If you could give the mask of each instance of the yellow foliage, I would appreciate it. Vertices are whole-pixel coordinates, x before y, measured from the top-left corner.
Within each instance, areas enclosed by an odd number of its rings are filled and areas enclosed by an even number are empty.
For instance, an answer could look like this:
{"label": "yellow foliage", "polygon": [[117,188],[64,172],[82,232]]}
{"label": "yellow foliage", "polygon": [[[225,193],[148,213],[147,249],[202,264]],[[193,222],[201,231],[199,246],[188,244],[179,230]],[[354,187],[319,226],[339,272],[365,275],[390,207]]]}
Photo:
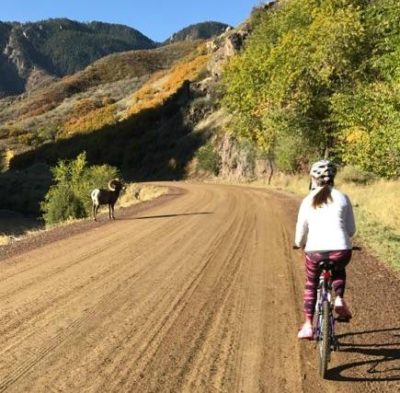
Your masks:
{"label": "yellow foliage", "polygon": [[255,135],[256,143],[261,152],[267,152],[271,151],[273,144],[275,140],[275,135],[274,131],[270,129],[266,131],[262,132],[264,131],[261,129],[255,130]]}
{"label": "yellow foliage", "polygon": [[79,116],[80,116],[84,115],[97,108],[97,107],[96,103],[91,99],[89,98],[85,98],[80,100],[74,105],[74,113]]}
{"label": "yellow foliage", "polygon": [[367,137],[368,139],[368,134],[366,130],[362,127],[351,127],[345,132],[344,137],[345,141],[350,144],[356,144],[366,140]]}
{"label": "yellow foliage", "polygon": [[20,112],[19,120],[25,119],[41,115],[52,110],[53,109],[58,105],[57,103],[52,101],[48,102],[44,100],[37,100],[39,101],[33,103],[30,107],[23,108]]}
{"label": "yellow foliage", "polygon": [[102,128],[108,125],[114,124],[117,120],[115,114],[115,105],[109,105],[104,107],[103,107],[92,110],[82,117],[70,119],[62,128],[61,135],[65,137],[71,136],[76,133],[85,133],[97,130]]}
{"label": "yellow foliage", "polygon": [[11,149],[7,149],[4,154],[3,156],[3,160],[2,165],[1,165],[3,169],[9,169],[9,165],[11,161],[15,155],[15,152]]}
{"label": "yellow foliage", "polygon": [[35,138],[33,133],[30,133],[28,132],[20,135],[18,135],[17,139],[20,144],[27,145],[31,145]]}
{"label": "yellow foliage", "polygon": [[210,55],[202,55],[195,57],[180,63],[173,67],[169,73],[159,73],[137,91],[131,98],[132,105],[127,110],[124,117],[126,118],[143,110],[153,108],[161,104],[169,97],[175,93],[182,86],[185,81],[193,81],[203,69],[208,61]]}
{"label": "yellow foliage", "polygon": [[69,126],[79,122],[81,118],[85,117],[88,114],[93,111],[97,109],[98,107],[94,101],[92,99],[88,98],[84,98],[76,102],[73,108],[72,113],[69,119],[65,121],[65,125],[69,127]]}

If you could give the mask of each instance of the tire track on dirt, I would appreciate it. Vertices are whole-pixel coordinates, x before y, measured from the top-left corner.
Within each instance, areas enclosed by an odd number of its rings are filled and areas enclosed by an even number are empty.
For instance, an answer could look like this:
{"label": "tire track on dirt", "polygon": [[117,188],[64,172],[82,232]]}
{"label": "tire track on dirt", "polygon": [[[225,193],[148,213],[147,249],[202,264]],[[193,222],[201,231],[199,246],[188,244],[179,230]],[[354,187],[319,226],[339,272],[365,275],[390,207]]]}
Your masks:
{"label": "tire track on dirt", "polygon": [[[34,366],[38,360],[42,360],[48,353],[56,348],[56,346],[60,345],[67,339],[94,314],[94,310],[85,312],[86,317],[76,320],[72,323],[60,334],[53,337],[50,343],[46,343],[46,346],[41,353],[37,353],[32,357],[26,357],[23,365],[19,368],[15,369],[10,378],[2,381],[0,385],[0,390],[9,386],[9,384],[16,381]],[[75,294],[75,302],[79,303],[81,300],[76,295],[77,288],[75,287],[58,298],[52,299],[50,303],[45,303],[40,309],[35,309],[32,313],[40,322],[45,316],[39,314],[44,310],[53,313],[52,308],[59,308],[58,302],[67,298],[74,292]],[[103,278],[108,276],[108,281],[111,282],[118,276],[120,271],[126,263],[125,260],[117,265],[115,264],[110,266],[107,271],[102,274]],[[30,335],[23,337],[19,340],[13,343],[12,347],[3,348],[2,355],[9,350],[17,346],[21,345],[21,342],[32,337],[34,333]],[[165,247],[159,250],[161,255],[168,249],[174,248],[174,244],[164,243]],[[87,291],[94,283],[80,283],[80,289]],[[170,234],[179,233],[182,229],[185,230],[184,226],[172,229]],[[56,318],[66,310],[61,310],[53,316]],[[148,265],[143,273],[152,269],[152,265]],[[80,261],[87,259],[88,253],[78,260]],[[110,250],[110,247],[103,247],[100,252],[104,252],[105,249]],[[130,247],[126,247],[119,252],[122,254]],[[110,296],[108,294],[104,297],[107,303]],[[101,289],[104,285],[103,281],[97,287]],[[101,301],[95,307],[104,306]],[[161,230],[164,234],[165,227]],[[145,245],[145,249],[148,249],[148,245]],[[96,256],[100,253],[96,252],[94,256]],[[56,270],[55,274],[61,273]],[[67,307],[71,307],[70,303]],[[156,235],[161,234],[156,232]],[[49,307],[50,304],[54,307]],[[180,240],[178,237],[177,242]]]}
{"label": "tire track on dirt", "polygon": [[[216,315],[197,357],[197,361],[192,366],[192,372],[182,391],[193,391],[206,392],[212,390],[217,392],[228,391],[234,391],[237,378],[237,371],[234,365],[238,362],[238,347],[242,330],[242,317],[244,313],[245,304],[242,291],[236,289],[242,284],[245,271],[248,267],[248,260],[247,253],[251,245],[249,245],[249,237],[255,221],[255,216],[251,209],[247,209],[241,213],[243,217],[241,237],[240,242],[241,247],[235,255],[237,272],[227,294]],[[235,265],[230,266],[228,262],[226,269],[234,269]],[[240,200],[236,203],[241,204],[246,201]],[[210,370],[211,373],[206,374],[204,370]]]}
{"label": "tire track on dirt", "polygon": [[[151,359],[153,352],[158,350],[160,341],[165,340],[162,333],[164,331],[167,336],[170,328],[175,322],[178,315],[181,319],[182,307],[187,308],[187,304],[192,304],[193,300],[193,296],[199,296],[195,293],[198,288],[202,280],[206,277],[210,270],[215,271],[218,266],[211,265],[215,258],[214,254],[216,249],[220,248],[221,244],[225,241],[225,231],[215,239],[211,238],[212,241],[206,249],[211,251],[201,259],[199,266],[200,271],[196,273],[195,277],[191,277],[189,283],[190,290],[182,293],[178,293],[173,304],[178,306],[180,313],[174,313],[171,318],[171,311],[165,312],[166,318],[169,322],[168,326],[162,323],[157,325],[157,328],[160,324],[164,329],[157,329],[156,334],[152,335],[153,340],[159,339],[153,347],[151,342],[147,343],[145,350],[139,356],[136,362],[134,369],[141,369],[143,374],[145,374],[144,370],[148,367],[148,359]],[[236,228],[240,227],[236,221],[232,221],[227,229],[228,233]],[[126,372],[130,372],[131,367],[128,367]],[[203,312],[201,308],[198,313],[202,314]],[[140,390],[140,385],[134,387]],[[199,332],[203,330],[198,327]],[[182,354],[181,358],[186,358]],[[185,325],[184,329],[188,329]],[[160,369],[156,366],[156,370]],[[146,353],[146,351],[153,350]],[[218,274],[216,271],[214,274]]]}
{"label": "tire track on dirt", "polygon": [[[93,275],[85,278],[85,281],[68,285],[62,285],[68,289],[58,295],[52,294],[52,297],[47,297],[49,302],[42,304],[40,308],[31,308],[28,315],[24,314],[24,324],[32,315],[36,318],[42,318],[41,312],[46,310],[53,312],[50,307],[53,303],[56,308],[59,302],[69,298],[73,293],[75,296],[81,291],[85,291],[95,285],[97,280],[108,278],[108,282],[102,283],[103,285],[113,281],[119,274],[120,270],[126,266],[129,261],[125,260],[118,261],[117,255],[114,255],[114,264],[106,264],[106,268],[100,271],[95,271]],[[114,253],[113,247],[108,246],[97,252],[92,255],[84,254],[84,257],[79,257],[78,260],[74,260],[64,268],[59,268],[65,273],[69,268],[76,267],[75,265],[81,263],[93,263],[92,259],[107,250],[110,254]],[[11,319],[14,325],[6,325],[3,320],[7,320],[7,315],[1,315],[3,322],[1,327],[0,334],[4,334],[4,330],[10,330],[21,324],[15,321],[15,307],[13,307],[13,315],[14,319]],[[61,274],[58,268],[50,274],[46,279],[46,281],[52,282],[53,286],[56,282],[57,276]],[[152,242],[145,243],[141,250],[132,254],[132,258],[137,258],[146,252]],[[123,253],[130,249],[129,244],[118,252]],[[39,299],[31,296],[30,301],[34,300],[35,302]],[[24,284],[21,288],[21,292],[27,289]],[[43,290],[41,289],[38,295],[43,297]],[[146,270],[151,270],[151,265],[147,265]],[[166,244],[166,248],[171,248],[171,244]],[[39,284],[43,285],[43,281],[38,281]],[[11,297],[14,292],[12,292],[7,298]],[[175,229],[178,234],[179,229]],[[34,323],[31,319],[29,322]],[[2,297],[3,301],[6,297]],[[91,260],[88,259],[90,255]]]}
{"label": "tire track on dirt", "polygon": [[[249,253],[251,260],[248,267],[249,271],[245,286],[247,302],[244,307],[244,314],[242,318],[244,322],[241,341],[240,378],[237,383],[238,388],[234,391],[243,392],[298,392],[302,391],[300,373],[299,350],[295,336],[296,313],[293,313],[293,296],[290,300],[290,288],[291,284],[287,275],[287,266],[289,262],[285,253],[286,244],[285,233],[281,231],[280,218],[280,212],[275,202],[271,203],[271,198],[258,190],[246,189],[244,192],[249,200],[253,202],[252,206],[256,216],[253,235],[254,241]],[[289,362],[291,367],[286,367]]]}
{"label": "tire track on dirt", "polygon": [[[320,381],[316,373],[316,353],[312,343],[299,343],[296,334],[301,318],[303,278],[301,256],[291,251],[297,201],[286,194],[250,188],[181,183],[181,196],[132,216],[125,214],[122,219],[80,232],[71,237],[3,261],[0,267],[0,349],[0,392],[124,392],[225,393],[324,392],[349,393],[394,392],[398,386],[395,381],[366,381],[370,353],[395,353],[396,341],[382,352],[376,347],[366,347],[367,355],[363,354],[363,326],[359,318],[354,326],[343,328],[346,352],[336,354],[332,366],[339,377],[351,377],[353,369],[347,363],[354,360],[355,383],[344,380]],[[372,268],[359,273],[360,281],[373,274]],[[368,300],[365,312],[373,316],[373,302]],[[395,378],[396,357],[387,373]],[[388,338],[392,331],[379,332],[373,335]],[[364,309],[360,305],[354,308],[356,316]],[[357,352],[351,353],[353,340]],[[382,368],[378,365],[373,369],[380,373]],[[367,290],[375,290],[373,282]],[[369,323],[368,328],[373,331],[374,325]],[[381,286],[384,278],[376,280]],[[394,313],[393,307],[384,307]]]}

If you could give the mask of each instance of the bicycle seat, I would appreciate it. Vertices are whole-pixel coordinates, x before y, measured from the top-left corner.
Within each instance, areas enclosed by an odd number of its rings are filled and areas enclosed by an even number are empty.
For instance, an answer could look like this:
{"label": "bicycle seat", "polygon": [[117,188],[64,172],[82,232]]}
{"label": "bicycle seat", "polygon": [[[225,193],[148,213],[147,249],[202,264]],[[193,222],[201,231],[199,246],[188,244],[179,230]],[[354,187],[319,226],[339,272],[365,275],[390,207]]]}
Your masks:
{"label": "bicycle seat", "polygon": [[319,262],[319,265],[320,269],[325,270],[329,270],[331,271],[335,269],[335,264],[331,260],[327,259]]}

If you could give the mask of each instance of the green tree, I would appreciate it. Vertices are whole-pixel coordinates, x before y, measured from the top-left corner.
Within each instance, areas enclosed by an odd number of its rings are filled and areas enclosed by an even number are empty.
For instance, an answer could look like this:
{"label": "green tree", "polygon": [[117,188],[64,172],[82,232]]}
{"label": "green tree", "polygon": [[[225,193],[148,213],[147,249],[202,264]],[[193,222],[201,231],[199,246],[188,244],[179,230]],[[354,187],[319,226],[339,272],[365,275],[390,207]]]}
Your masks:
{"label": "green tree", "polygon": [[340,139],[336,147],[344,162],[353,165],[362,170],[381,176],[391,178],[400,176],[400,64],[398,60],[400,55],[400,4],[394,0],[377,0],[369,4],[364,13],[364,21],[366,36],[364,47],[364,57],[360,67],[357,71],[357,82],[332,96],[333,117],[336,122]]}
{"label": "green tree", "polygon": [[274,155],[279,166],[283,169],[295,170],[306,160],[313,156],[319,156],[334,145],[337,137],[335,126],[331,117],[332,108],[331,99],[334,93],[352,81],[361,57],[360,52],[363,48],[364,30],[361,18],[360,1],[342,0],[327,0],[323,2],[308,0],[295,0],[284,3],[262,17],[248,41],[245,50],[227,65],[224,81],[226,93],[223,104],[234,114],[233,129],[236,134],[257,142],[258,146]]}

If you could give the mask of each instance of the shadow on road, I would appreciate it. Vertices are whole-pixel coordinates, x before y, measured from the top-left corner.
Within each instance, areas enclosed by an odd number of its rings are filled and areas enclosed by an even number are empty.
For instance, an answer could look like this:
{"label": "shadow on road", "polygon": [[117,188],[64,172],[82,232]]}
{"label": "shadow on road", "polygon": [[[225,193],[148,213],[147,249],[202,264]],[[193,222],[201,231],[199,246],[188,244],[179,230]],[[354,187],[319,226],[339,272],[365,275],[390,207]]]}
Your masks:
{"label": "shadow on road", "polygon": [[[340,352],[344,352],[356,355],[360,360],[353,361],[330,369],[328,375],[328,379],[338,381],[350,381],[359,382],[366,381],[377,382],[400,381],[400,327],[393,328],[346,333],[338,336],[340,347]],[[384,340],[378,340],[384,342],[376,342],[378,335],[383,335]],[[360,374],[360,369],[364,370]]]}
{"label": "shadow on road", "polygon": [[174,217],[187,216],[204,215],[215,214],[212,212],[192,212],[194,213],[190,213],[172,214],[161,215],[151,216],[143,216],[139,217],[127,218],[128,219],[134,220],[147,219],[169,218]]}
{"label": "shadow on road", "polygon": [[5,210],[0,210],[0,235],[13,236],[19,236],[24,234],[30,231],[38,230],[39,229],[43,229],[44,225],[43,221],[32,217],[27,217],[19,213],[11,211]]}

